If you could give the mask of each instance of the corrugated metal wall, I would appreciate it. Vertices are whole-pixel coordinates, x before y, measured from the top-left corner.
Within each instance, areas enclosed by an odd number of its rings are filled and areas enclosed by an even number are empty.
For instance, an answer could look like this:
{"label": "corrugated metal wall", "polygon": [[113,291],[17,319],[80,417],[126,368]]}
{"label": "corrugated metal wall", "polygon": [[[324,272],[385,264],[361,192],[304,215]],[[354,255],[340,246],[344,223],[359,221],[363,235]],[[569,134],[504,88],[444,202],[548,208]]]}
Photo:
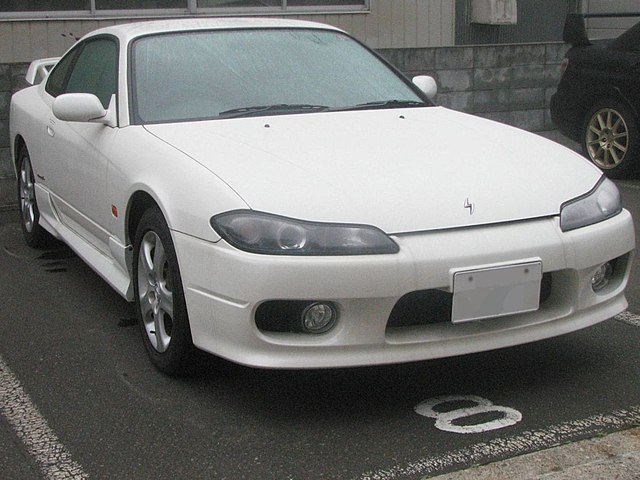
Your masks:
{"label": "corrugated metal wall", "polygon": [[454,45],[454,18],[455,14],[453,0],[370,0],[370,14],[298,16],[298,18],[314,20],[335,25],[348,31],[372,48],[418,48]]}
{"label": "corrugated metal wall", "polygon": [[517,0],[517,10],[518,16],[516,25],[480,25],[471,23],[471,6],[472,0],[455,0],[456,29],[455,40],[457,45],[492,44],[524,43],[537,42],[561,41],[565,17],[567,13],[576,13],[580,2],[576,0]]}
{"label": "corrugated metal wall", "polygon": [[[370,0],[370,12],[366,13],[323,15],[299,15],[291,18],[298,18],[331,24],[347,30],[372,48],[408,48],[449,46],[454,44],[454,0]],[[0,63],[12,63],[27,62],[33,59],[59,55],[73,44],[73,36],[81,36],[100,27],[133,20],[55,20],[3,21],[0,17]]]}
{"label": "corrugated metal wall", "polygon": [[[640,17],[635,18],[597,19],[589,19],[587,23],[590,38],[594,39],[599,38],[613,38],[617,36],[634,24],[640,21]],[[640,0],[582,0],[582,12],[587,13],[612,13],[635,12],[640,12]]]}
{"label": "corrugated metal wall", "polygon": [[[560,40],[565,14],[580,10],[584,12],[621,11],[640,11],[640,0],[518,0],[518,24],[514,26],[475,25],[470,23],[470,0],[370,0],[370,12],[326,15],[299,15],[293,18],[313,20],[335,25],[348,31],[373,48],[418,48],[476,44],[494,44],[551,41]],[[72,45],[74,36],[81,36],[90,31],[103,26],[130,21],[126,19],[112,20],[51,20],[13,21],[3,20],[0,15],[0,64],[26,62],[36,58],[59,55]],[[594,37],[610,37],[618,34],[637,20],[620,18],[614,22],[590,19],[589,26]]]}

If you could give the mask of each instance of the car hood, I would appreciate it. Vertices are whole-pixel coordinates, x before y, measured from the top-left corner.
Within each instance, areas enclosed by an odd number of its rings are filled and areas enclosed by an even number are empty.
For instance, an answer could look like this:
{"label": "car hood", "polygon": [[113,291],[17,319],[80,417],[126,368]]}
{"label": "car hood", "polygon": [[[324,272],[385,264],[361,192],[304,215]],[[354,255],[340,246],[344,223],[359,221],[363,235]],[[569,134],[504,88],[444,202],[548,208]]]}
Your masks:
{"label": "car hood", "polygon": [[149,132],[183,152],[226,182],[252,209],[312,221],[371,224],[389,233],[422,231],[519,220],[559,214],[561,203],[588,192],[599,181],[600,172],[576,153],[538,136],[497,123],[438,107],[429,108],[317,113],[151,125],[145,127]]}

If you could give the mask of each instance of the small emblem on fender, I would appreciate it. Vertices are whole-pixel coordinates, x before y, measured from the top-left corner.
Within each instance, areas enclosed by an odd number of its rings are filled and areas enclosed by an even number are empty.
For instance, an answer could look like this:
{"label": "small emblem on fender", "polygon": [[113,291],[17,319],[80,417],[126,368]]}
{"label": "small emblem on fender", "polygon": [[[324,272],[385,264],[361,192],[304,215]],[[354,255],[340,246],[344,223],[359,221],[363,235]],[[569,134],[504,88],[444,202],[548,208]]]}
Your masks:
{"label": "small emblem on fender", "polygon": [[475,206],[474,204],[470,202],[469,198],[467,198],[465,199],[464,208],[469,210],[470,215],[474,215],[473,214],[475,210]]}

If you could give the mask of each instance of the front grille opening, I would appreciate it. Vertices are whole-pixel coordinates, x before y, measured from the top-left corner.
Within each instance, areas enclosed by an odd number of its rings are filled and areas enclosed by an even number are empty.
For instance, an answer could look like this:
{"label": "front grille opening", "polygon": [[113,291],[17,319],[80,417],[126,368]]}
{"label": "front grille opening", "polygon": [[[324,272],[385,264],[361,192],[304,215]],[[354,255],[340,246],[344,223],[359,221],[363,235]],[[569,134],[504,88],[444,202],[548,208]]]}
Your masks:
{"label": "front grille opening", "polygon": [[297,327],[298,321],[306,307],[312,303],[308,301],[279,300],[268,301],[260,305],[256,310],[255,319],[256,325],[259,330],[270,332],[291,332],[300,331]]}
{"label": "front grille opening", "polygon": [[540,298],[539,303],[541,307],[551,296],[553,283],[552,278],[552,272],[548,272],[543,274],[541,282],[540,293]]}
{"label": "front grille opening", "polygon": [[[453,294],[442,290],[434,289],[411,292],[401,297],[394,307],[389,317],[387,324],[387,328],[395,328],[430,325],[440,323],[449,323],[451,319]],[[540,307],[551,297],[552,289],[552,273],[545,273],[542,277],[540,289]]]}
{"label": "front grille opening", "polygon": [[433,324],[443,322],[450,322],[451,318],[453,294],[445,291],[434,289],[411,292],[401,297],[394,307],[391,313],[387,324],[387,328],[394,328]]}

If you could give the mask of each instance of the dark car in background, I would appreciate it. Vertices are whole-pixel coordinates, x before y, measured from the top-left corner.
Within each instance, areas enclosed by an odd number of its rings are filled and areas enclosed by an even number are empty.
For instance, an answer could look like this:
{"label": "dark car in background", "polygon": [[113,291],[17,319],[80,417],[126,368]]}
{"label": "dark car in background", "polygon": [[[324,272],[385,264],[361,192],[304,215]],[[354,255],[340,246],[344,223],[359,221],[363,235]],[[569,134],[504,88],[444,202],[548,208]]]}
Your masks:
{"label": "dark car in background", "polygon": [[590,41],[586,33],[585,18],[593,16],[606,17],[640,16],[640,14],[608,15],[578,15],[568,15],[565,25],[564,41],[572,45],[563,63],[564,71],[557,89],[551,100],[551,116],[554,123],[564,135],[582,144],[584,155],[613,179],[628,176],[637,171],[640,164],[640,136],[639,123],[640,101],[640,22],[616,38],[609,40]]}

